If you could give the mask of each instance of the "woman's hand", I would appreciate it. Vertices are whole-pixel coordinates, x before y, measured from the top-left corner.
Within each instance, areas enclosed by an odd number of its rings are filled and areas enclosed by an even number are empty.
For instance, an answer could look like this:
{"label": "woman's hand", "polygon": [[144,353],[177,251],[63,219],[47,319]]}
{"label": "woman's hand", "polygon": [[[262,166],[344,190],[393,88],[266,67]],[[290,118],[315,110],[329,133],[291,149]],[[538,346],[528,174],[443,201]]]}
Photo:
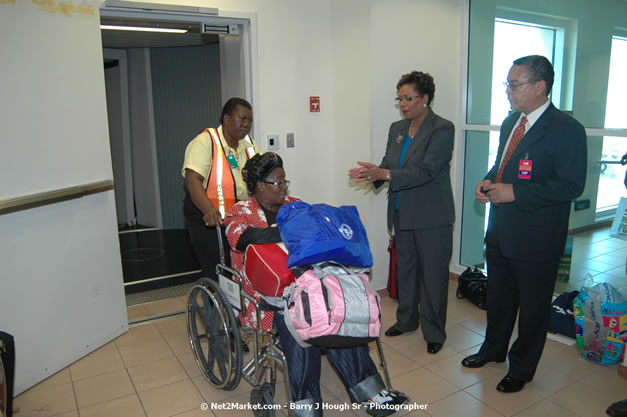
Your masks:
{"label": "woman's hand", "polygon": [[203,219],[205,223],[205,225],[209,227],[218,226],[222,224],[222,218],[220,213],[215,207],[211,206],[208,210],[208,212],[203,215]]}
{"label": "woman's hand", "polygon": [[387,180],[388,170],[379,167],[371,163],[358,161],[357,164],[360,166],[349,170],[349,178],[354,180],[358,182],[366,182],[370,184],[375,181],[382,180]]}

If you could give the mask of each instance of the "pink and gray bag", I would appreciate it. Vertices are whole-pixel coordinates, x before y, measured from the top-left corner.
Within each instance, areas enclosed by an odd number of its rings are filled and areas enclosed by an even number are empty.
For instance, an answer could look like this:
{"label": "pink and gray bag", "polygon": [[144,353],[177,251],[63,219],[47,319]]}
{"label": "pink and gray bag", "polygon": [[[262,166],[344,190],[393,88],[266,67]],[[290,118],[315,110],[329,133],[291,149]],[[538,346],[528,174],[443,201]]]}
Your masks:
{"label": "pink and gray bag", "polygon": [[368,275],[361,273],[356,273],[342,266],[326,262],[313,265],[292,284],[284,290],[283,296],[286,300],[284,311],[286,325],[298,343],[305,347],[310,345],[335,348],[351,347],[365,344],[378,338],[381,326],[381,312],[379,295],[370,288]]}

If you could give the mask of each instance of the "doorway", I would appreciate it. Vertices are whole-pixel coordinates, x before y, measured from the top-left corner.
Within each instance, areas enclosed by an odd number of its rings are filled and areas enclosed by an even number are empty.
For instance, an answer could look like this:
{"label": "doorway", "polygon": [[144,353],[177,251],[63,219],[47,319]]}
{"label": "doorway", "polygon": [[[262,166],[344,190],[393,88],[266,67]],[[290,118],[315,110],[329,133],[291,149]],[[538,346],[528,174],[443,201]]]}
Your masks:
{"label": "doorway", "polygon": [[[181,168],[186,146],[202,129],[218,125],[222,103],[231,96],[241,96],[251,101],[249,48],[250,25],[247,19],[220,18],[201,14],[149,11],[131,11],[105,7],[101,11],[101,24],[125,26],[180,27],[189,29],[185,34],[172,34],[102,30],[102,37],[111,141],[122,264],[128,305],[136,305],[165,298],[186,294],[189,285],[199,277],[200,267],[189,242],[182,215],[182,203],[184,192]],[[218,34],[223,29],[228,33]]]}

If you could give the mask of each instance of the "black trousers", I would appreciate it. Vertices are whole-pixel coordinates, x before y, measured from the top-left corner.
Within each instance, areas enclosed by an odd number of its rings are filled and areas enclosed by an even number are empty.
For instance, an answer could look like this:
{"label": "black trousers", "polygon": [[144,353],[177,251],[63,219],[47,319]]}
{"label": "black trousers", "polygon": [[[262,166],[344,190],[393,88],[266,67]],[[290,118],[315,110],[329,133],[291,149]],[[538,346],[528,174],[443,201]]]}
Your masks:
{"label": "black trousers", "polygon": [[216,231],[216,227],[210,227],[206,226],[202,217],[194,216],[185,217],[185,226],[189,234],[191,244],[195,252],[202,269],[202,276],[216,279],[216,265],[220,262],[219,248]]}
{"label": "black trousers", "polygon": [[[486,248],[488,283],[487,301],[488,305],[486,338],[480,350],[481,355],[492,360],[503,360],[509,356],[509,373],[512,377],[530,382],[534,375],[544,347],[550,319],[551,303],[560,259],[509,259],[503,256],[498,245],[494,242],[486,241]],[[508,352],[508,348],[518,313],[518,337]]]}
{"label": "black trousers", "polygon": [[15,345],[13,336],[5,332],[0,331],[0,339],[3,347],[0,351],[0,358],[6,379],[7,400],[6,404],[0,404],[0,415],[2,415],[3,410],[3,406],[7,417],[12,417],[13,413],[13,404],[14,380],[15,358]]}

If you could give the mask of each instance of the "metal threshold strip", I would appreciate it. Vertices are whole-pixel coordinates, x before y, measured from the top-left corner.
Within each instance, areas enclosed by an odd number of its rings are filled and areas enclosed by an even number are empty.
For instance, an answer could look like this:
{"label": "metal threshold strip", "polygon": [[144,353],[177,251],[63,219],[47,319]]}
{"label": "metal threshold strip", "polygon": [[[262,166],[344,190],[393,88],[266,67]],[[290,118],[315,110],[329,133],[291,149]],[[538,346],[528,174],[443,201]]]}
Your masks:
{"label": "metal threshold strip", "polygon": [[177,316],[181,315],[186,314],[186,310],[179,310],[175,311],[152,315],[130,320],[128,322],[128,326],[131,327],[167,319]]}
{"label": "metal threshold strip", "polygon": [[125,287],[135,285],[166,279],[171,278],[188,275],[195,273],[201,272],[200,268],[199,270],[195,270],[184,272],[168,275],[161,276],[157,277],[149,278],[141,280],[125,283],[124,284]]}

